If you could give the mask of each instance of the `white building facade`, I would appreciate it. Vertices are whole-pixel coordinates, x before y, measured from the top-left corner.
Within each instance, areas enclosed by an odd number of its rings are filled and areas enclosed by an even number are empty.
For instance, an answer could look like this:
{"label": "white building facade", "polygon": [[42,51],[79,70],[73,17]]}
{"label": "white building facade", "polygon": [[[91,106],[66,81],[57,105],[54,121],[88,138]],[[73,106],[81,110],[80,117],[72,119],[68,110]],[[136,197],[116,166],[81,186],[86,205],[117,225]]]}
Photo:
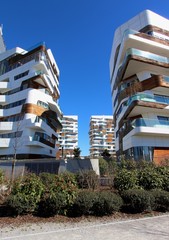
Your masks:
{"label": "white building facade", "polygon": [[114,125],[113,116],[105,115],[92,115],[90,119],[90,128],[89,132],[90,144],[90,157],[94,158],[97,157],[101,156],[101,155],[106,148],[110,154],[113,155],[115,154],[115,148],[114,129]]}
{"label": "white building facade", "polygon": [[59,150],[57,154],[57,159],[69,158],[73,158],[74,156],[74,149],[78,147],[78,116],[76,115],[63,115],[62,122],[62,128],[59,134]]}
{"label": "white building facade", "polygon": [[121,26],[115,31],[111,55],[110,62],[111,89],[114,112],[116,143],[116,153],[118,157],[125,155],[127,159],[144,160],[153,161],[157,163],[166,158],[169,158],[169,20],[162,17],[148,10],[145,10]]}
{"label": "white building facade", "polygon": [[2,30],[1,28],[0,49],[0,159],[9,159],[15,157],[18,159],[45,158],[47,157],[52,158],[56,158],[58,136],[57,132],[61,127],[61,118],[62,114],[58,102],[60,96],[59,87],[59,70],[50,49],[47,49],[44,43],[38,45],[27,51],[18,47],[7,51],[3,43]]}

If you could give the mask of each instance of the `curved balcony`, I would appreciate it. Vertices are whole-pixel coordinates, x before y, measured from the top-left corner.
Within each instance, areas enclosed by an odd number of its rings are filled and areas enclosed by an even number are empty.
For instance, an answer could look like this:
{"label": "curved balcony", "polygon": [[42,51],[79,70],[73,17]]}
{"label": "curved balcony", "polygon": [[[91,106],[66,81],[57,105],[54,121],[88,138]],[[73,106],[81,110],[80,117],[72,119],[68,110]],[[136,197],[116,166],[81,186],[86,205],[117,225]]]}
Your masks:
{"label": "curved balcony", "polygon": [[165,135],[169,135],[169,121],[165,120],[152,119],[142,118],[138,118],[134,120],[130,122],[129,121],[129,125],[127,129],[127,130],[124,131],[124,134],[125,136],[130,133],[130,135],[150,135],[160,135],[164,136]]}
{"label": "curved balcony", "polygon": [[116,87],[118,82],[122,80],[120,79],[126,78],[135,74],[137,68],[137,72],[140,72],[145,70],[145,67],[147,70],[148,64],[151,64],[151,71],[155,71],[155,72],[159,71],[159,74],[163,75],[164,73],[164,67],[166,70],[165,70],[168,76],[169,74],[168,68],[169,66],[169,58],[167,57],[161,56],[147,51],[139,50],[134,48],[130,48],[127,50],[122,63],[119,67],[117,71],[117,74],[114,86],[114,90]]}
{"label": "curved balcony", "polygon": [[140,94],[136,94],[130,97],[127,102],[127,106],[129,106],[131,103],[132,102],[136,100],[150,102],[160,103],[164,104],[169,105],[169,97],[160,95],[149,94],[145,93],[138,93]]}

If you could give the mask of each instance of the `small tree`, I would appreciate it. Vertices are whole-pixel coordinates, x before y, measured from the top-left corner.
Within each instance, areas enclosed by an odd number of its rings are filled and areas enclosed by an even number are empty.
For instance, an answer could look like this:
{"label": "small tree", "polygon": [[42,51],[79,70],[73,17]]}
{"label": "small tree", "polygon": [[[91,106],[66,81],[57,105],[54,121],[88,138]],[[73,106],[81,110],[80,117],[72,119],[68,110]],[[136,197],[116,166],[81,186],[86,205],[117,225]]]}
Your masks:
{"label": "small tree", "polygon": [[75,147],[73,152],[74,158],[80,158],[80,155],[81,151],[79,147],[76,148]]}
{"label": "small tree", "polygon": [[107,175],[109,171],[108,172],[109,168],[109,164],[108,163],[104,158],[100,157],[99,159],[99,163],[100,175],[102,176]]}
{"label": "small tree", "polygon": [[101,155],[104,159],[108,161],[109,159],[110,161],[111,155],[108,150],[109,149],[104,149],[104,150]]}
{"label": "small tree", "polygon": [[23,118],[23,116],[21,115],[19,116],[19,120],[16,124],[16,130],[14,134],[14,137],[12,143],[13,153],[12,168],[11,175],[11,179],[12,185],[14,180],[15,174],[15,167],[17,159],[17,152],[19,148],[20,148],[23,143],[22,144],[22,140],[21,137],[22,133],[21,129],[22,131],[21,121]]}

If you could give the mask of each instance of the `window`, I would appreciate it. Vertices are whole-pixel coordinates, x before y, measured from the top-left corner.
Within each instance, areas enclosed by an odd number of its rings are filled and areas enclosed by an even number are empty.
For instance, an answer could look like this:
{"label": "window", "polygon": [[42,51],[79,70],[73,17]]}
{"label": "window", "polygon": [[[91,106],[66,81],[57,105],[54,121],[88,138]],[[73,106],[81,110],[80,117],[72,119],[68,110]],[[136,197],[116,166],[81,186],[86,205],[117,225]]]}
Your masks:
{"label": "window", "polygon": [[16,131],[18,132],[14,132],[5,134],[0,134],[0,138],[16,138],[21,137],[22,133],[22,131]]}
{"label": "window", "polygon": [[157,116],[158,120],[159,120],[160,124],[165,125],[169,125],[169,117],[163,116]]}
{"label": "window", "polygon": [[37,105],[47,109],[49,109],[49,108],[48,104],[42,101],[38,100]]}
{"label": "window", "polygon": [[19,74],[15,76],[14,75],[14,80],[17,80],[23,77],[28,75],[29,71],[25,71],[25,72]]}
{"label": "window", "polygon": [[26,99],[25,99],[12,103],[5,105],[0,105],[0,109],[7,109],[22,105],[25,103]]}

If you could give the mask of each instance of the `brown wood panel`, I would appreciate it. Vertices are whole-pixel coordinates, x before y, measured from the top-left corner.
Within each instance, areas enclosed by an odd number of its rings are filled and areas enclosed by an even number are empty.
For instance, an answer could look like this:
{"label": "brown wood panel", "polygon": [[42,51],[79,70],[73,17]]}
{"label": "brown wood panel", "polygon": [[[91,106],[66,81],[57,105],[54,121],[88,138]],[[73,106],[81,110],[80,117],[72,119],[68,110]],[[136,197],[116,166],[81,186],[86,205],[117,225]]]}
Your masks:
{"label": "brown wood panel", "polygon": [[155,148],[154,151],[154,156],[153,160],[155,164],[160,165],[164,160],[169,159],[169,149],[159,148]]}
{"label": "brown wood panel", "polygon": [[144,33],[150,31],[152,31],[157,32],[163,34],[167,36],[169,36],[169,31],[168,31],[165,29],[160,28],[156,26],[150,25],[148,25],[146,26],[139,31]]}
{"label": "brown wood panel", "polygon": [[30,113],[34,114],[38,116],[40,116],[45,112],[49,110],[47,109],[46,109],[40,106],[35,105],[37,104],[32,104],[29,103],[25,104],[24,104],[22,108],[22,114],[23,112],[26,113]]}

